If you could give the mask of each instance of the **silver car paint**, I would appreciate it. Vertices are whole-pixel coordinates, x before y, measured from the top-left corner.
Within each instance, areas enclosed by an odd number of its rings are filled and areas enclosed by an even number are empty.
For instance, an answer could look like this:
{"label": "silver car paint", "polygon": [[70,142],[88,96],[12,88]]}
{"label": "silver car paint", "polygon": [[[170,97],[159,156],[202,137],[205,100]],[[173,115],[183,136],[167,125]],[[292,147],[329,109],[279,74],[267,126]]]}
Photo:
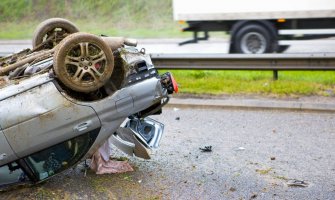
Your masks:
{"label": "silver car paint", "polygon": [[[15,82],[15,81],[3,88],[0,88],[1,89],[0,96],[0,101],[1,101],[10,97],[12,97],[25,91],[30,90],[30,89],[48,82],[52,81],[53,79],[49,77],[49,76],[46,72],[45,74],[37,75],[30,77],[30,78]],[[0,116],[1,118],[1,114]]]}
{"label": "silver car paint", "polygon": [[[161,86],[159,78],[154,77],[116,91],[113,95],[107,97],[101,100],[90,102],[82,102],[71,98],[64,93],[60,93],[55,86],[53,82],[44,74],[23,81],[19,84],[10,86],[4,90],[11,94],[10,97],[2,92],[2,99],[0,102],[0,124],[7,139],[11,147],[16,151],[14,155],[6,143],[7,148],[3,150],[1,148],[0,154],[7,152],[8,156],[0,162],[0,165],[13,161],[19,157],[23,157],[35,152],[43,149],[81,134],[83,132],[94,129],[100,126],[100,121],[102,126],[98,137],[86,157],[92,155],[108,138],[113,133],[128,116],[149,107],[156,102],[161,100],[166,94]],[[81,125],[86,126],[83,131]],[[51,140],[49,136],[53,136]],[[99,118],[95,115],[98,114]]]}
{"label": "silver car paint", "polygon": [[[50,77],[48,73],[36,74],[29,78],[1,88],[0,97],[0,126],[3,132],[0,132],[0,155],[4,155],[2,161],[0,158],[0,166],[7,163],[26,156],[43,149],[74,137],[88,131],[101,127],[98,137],[87,154],[84,158],[91,156],[117,129],[128,116],[143,110],[160,101],[167,96],[167,91],[162,86],[159,78],[153,77],[124,87],[107,97],[96,101],[88,102],[84,102],[72,98],[62,91],[58,91],[57,87],[54,84],[54,78]],[[150,57],[135,50],[129,49],[121,52],[122,58],[129,64],[134,63],[141,60],[145,60],[149,69],[154,68],[151,61]],[[125,65],[127,74],[132,73],[133,69],[132,65]]]}
{"label": "silver car paint", "polygon": [[8,160],[14,160],[18,159],[17,157],[10,146],[9,145],[6,138],[5,137],[0,126],[0,165],[6,164]]}
{"label": "silver car paint", "polygon": [[53,145],[69,139],[89,131],[100,127],[100,122],[95,112],[91,107],[74,104],[63,97],[52,82],[47,83],[39,86],[10,98],[0,101],[0,116],[7,116],[5,117],[1,117],[1,124],[3,128],[4,135],[18,157],[24,157],[30,154],[46,148]]}
{"label": "silver car paint", "polygon": [[[120,90],[116,91],[113,95],[101,100],[94,102],[80,102],[84,105],[88,105],[92,107],[98,114],[98,116],[101,121],[102,126],[98,137],[85,157],[91,156],[117,129],[126,118],[130,115],[136,113],[145,109],[164,98],[167,94],[160,84],[160,79],[153,77],[154,78],[147,79],[133,85],[125,87]],[[120,109],[116,109],[117,102],[121,100],[126,100],[122,103],[128,110],[123,109],[119,113]]]}

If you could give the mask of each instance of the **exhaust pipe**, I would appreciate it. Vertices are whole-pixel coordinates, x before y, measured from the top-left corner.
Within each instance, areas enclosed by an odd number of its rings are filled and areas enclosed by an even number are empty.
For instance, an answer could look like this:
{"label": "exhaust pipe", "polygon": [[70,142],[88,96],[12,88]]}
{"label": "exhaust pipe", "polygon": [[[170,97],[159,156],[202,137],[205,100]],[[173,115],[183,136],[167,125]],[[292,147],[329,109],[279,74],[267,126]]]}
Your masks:
{"label": "exhaust pipe", "polygon": [[137,40],[135,39],[120,37],[101,37],[104,41],[113,51],[116,50],[124,45],[136,47],[137,45]]}

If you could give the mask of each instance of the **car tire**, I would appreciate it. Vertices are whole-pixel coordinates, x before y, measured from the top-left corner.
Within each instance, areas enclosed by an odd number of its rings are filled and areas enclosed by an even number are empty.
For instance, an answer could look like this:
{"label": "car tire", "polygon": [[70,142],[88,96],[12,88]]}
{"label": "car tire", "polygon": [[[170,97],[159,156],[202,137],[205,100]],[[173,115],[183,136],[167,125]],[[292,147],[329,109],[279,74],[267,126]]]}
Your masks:
{"label": "car tire", "polygon": [[256,24],[249,24],[239,29],[236,34],[234,38],[233,45],[233,49],[234,49],[236,53],[248,54],[263,53],[270,53],[274,51],[274,39],[271,38],[271,35],[268,30],[264,27],[260,25]]}
{"label": "car tire", "polygon": [[[33,35],[32,41],[32,45],[34,49],[40,45],[44,42],[46,43],[44,44],[43,45],[43,49],[51,49],[55,46],[65,37],[70,34],[74,33],[79,32],[79,29],[76,27],[77,26],[68,20],[61,18],[51,18],[49,19],[44,21],[39,24],[36,29]],[[49,42],[45,42],[52,34],[55,35],[57,34],[57,38],[52,38]]]}
{"label": "car tire", "polygon": [[114,68],[114,59],[112,51],[106,43],[99,37],[91,34],[79,32],[72,34],[61,41],[59,45],[56,47],[53,59],[54,59],[54,64],[53,68],[57,78],[67,87],[75,91],[80,92],[88,93],[96,90],[103,86],[108,80],[110,78]]}

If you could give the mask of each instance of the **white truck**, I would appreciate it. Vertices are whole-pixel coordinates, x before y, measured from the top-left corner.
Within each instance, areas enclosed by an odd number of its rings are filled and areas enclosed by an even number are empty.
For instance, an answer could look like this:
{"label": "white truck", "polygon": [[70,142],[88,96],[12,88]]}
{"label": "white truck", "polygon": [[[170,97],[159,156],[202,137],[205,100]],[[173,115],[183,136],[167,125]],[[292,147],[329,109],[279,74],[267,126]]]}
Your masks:
{"label": "white truck", "polygon": [[[182,23],[187,23],[188,27],[182,29],[188,31],[193,32],[193,39],[180,43],[180,45],[197,42],[199,40],[207,40],[209,36],[207,32],[214,31],[224,31],[230,34],[230,42],[229,53],[263,53],[284,52],[289,46],[279,45],[279,40],[316,39],[335,36],[335,0],[205,0],[173,0],[173,9],[174,19]],[[203,37],[198,36],[198,32],[205,32]]]}

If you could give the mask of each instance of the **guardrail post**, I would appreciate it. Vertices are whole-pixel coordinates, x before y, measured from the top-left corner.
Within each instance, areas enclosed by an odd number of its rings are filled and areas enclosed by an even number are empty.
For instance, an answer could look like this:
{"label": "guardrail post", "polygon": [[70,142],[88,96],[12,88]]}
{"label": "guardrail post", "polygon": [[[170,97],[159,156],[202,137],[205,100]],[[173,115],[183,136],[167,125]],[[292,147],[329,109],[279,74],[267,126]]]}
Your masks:
{"label": "guardrail post", "polygon": [[278,80],[278,70],[273,70],[273,80]]}

